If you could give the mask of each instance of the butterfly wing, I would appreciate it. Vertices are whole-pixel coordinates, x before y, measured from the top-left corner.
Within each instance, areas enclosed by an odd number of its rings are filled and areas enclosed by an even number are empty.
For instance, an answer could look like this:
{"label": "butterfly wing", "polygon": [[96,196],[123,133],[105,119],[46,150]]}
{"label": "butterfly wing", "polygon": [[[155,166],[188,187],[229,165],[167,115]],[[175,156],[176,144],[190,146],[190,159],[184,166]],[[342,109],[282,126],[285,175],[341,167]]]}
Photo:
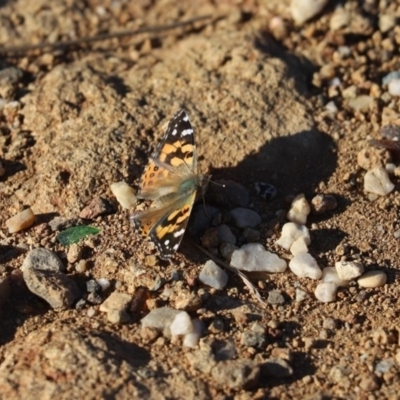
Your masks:
{"label": "butterfly wing", "polygon": [[178,248],[184,234],[193,204],[196,198],[197,184],[196,176],[197,172],[197,162],[193,128],[186,112],[182,109],[170,121],[165,135],[153,154],[143,174],[138,198],[153,200],[152,207],[146,211],[135,213],[132,217],[139,232],[144,235],[150,235],[151,240],[156,244],[162,258],[169,258]]}

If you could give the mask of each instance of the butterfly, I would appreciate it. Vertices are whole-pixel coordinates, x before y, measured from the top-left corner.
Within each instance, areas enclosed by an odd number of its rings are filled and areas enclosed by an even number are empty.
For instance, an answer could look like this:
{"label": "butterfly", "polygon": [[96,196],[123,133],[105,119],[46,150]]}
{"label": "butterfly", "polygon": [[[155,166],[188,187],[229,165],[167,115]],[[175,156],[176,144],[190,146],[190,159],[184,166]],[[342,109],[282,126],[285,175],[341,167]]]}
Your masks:
{"label": "butterfly", "polygon": [[131,217],[139,233],[150,238],[155,244],[162,259],[168,259],[175,253],[179,246],[185,232],[192,208],[197,196],[201,191],[203,195],[210,177],[197,173],[197,157],[194,132],[186,111],[182,109],[171,119],[164,137],[150,158],[142,176],[138,198],[152,201],[150,208],[144,211],[136,212]]}

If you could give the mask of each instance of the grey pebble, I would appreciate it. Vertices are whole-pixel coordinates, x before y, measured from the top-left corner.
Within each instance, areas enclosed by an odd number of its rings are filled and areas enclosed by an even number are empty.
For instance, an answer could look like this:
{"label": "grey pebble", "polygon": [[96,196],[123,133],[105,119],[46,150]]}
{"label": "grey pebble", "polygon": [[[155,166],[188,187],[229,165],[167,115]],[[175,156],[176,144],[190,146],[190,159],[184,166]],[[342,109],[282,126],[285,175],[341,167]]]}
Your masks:
{"label": "grey pebble", "polygon": [[325,329],[333,330],[337,329],[337,324],[334,318],[332,318],[328,317],[330,318],[325,318],[323,321],[322,327]]}
{"label": "grey pebble", "polygon": [[49,225],[52,231],[55,232],[67,229],[68,228],[77,224],[78,223],[78,219],[74,219],[61,217],[54,217],[49,223]]}
{"label": "grey pebble", "polygon": [[219,243],[229,243],[234,245],[236,242],[236,238],[229,227],[224,224],[222,224],[217,227],[218,237]]}
{"label": "grey pebble", "polygon": [[242,332],[240,341],[241,345],[249,347],[262,348],[265,346],[267,341],[265,333],[261,332],[249,331],[244,331],[246,332]]}
{"label": "grey pebble", "polygon": [[43,270],[47,270],[55,272],[61,272],[65,270],[64,265],[60,259],[56,254],[49,250],[45,248],[37,248],[29,252],[23,262],[21,269],[23,271],[30,269]]}
{"label": "grey pebble", "polygon": [[259,197],[266,201],[270,201],[271,200],[275,197],[277,193],[277,189],[271,184],[266,183],[262,182],[256,182],[254,185],[256,191]]}
{"label": "grey pebble", "polygon": [[29,252],[26,257],[21,268],[23,272],[23,277],[26,284],[30,291],[48,302],[53,309],[58,310],[68,309],[81,295],[78,287],[75,282],[62,272],[65,269],[63,264],[56,254],[45,248],[38,248]]}
{"label": "grey pebble", "polygon": [[223,361],[230,360],[236,357],[237,354],[236,349],[235,343],[232,339],[228,339],[226,340],[217,340],[213,341],[212,345],[211,345],[216,361]]}
{"label": "grey pebble", "polygon": [[274,290],[273,290],[268,293],[267,303],[274,305],[281,305],[285,303],[285,300],[281,292]]}
{"label": "grey pebble", "polygon": [[244,228],[249,227],[253,228],[261,223],[261,217],[254,211],[250,209],[240,207],[234,209],[230,211],[230,214],[235,224],[238,228]]}

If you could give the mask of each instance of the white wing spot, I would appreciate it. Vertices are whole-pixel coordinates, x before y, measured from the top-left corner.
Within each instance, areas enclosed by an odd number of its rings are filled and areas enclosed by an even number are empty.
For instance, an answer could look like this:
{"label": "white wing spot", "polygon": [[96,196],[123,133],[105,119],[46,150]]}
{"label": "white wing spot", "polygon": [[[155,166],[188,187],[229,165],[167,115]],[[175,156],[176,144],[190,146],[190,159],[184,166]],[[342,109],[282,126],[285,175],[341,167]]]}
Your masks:
{"label": "white wing spot", "polygon": [[166,240],[164,243],[164,244],[167,248],[170,242],[170,240]]}
{"label": "white wing spot", "polygon": [[185,229],[182,229],[173,233],[174,237],[177,237],[182,236],[185,231]]}
{"label": "white wing spot", "polygon": [[180,244],[176,244],[175,246],[174,244],[173,250],[176,251],[178,249],[179,245]]}
{"label": "white wing spot", "polygon": [[193,129],[186,129],[181,132],[181,136],[184,136],[193,134]]}
{"label": "white wing spot", "polygon": [[186,113],[184,117],[183,116],[183,121],[188,122],[189,120],[188,116],[187,115]]}
{"label": "white wing spot", "polygon": [[177,130],[175,128],[171,133],[172,136],[175,136],[177,134]]}

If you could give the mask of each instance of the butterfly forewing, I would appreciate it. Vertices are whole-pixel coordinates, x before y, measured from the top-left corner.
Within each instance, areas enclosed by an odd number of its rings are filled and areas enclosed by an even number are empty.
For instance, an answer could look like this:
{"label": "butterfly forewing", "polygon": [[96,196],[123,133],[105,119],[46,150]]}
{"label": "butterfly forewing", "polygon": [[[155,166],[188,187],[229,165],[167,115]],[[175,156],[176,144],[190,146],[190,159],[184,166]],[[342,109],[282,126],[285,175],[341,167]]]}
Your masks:
{"label": "butterfly forewing", "polygon": [[148,210],[135,213],[132,217],[139,232],[145,235],[149,235],[151,239],[156,245],[162,258],[169,258],[178,248],[184,234],[193,204],[196,198],[196,194],[203,180],[197,173],[197,162],[194,132],[187,114],[184,110],[180,110],[170,121],[165,135],[153,154],[143,174],[140,186],[139,198],[153,200],[152,206]]}

